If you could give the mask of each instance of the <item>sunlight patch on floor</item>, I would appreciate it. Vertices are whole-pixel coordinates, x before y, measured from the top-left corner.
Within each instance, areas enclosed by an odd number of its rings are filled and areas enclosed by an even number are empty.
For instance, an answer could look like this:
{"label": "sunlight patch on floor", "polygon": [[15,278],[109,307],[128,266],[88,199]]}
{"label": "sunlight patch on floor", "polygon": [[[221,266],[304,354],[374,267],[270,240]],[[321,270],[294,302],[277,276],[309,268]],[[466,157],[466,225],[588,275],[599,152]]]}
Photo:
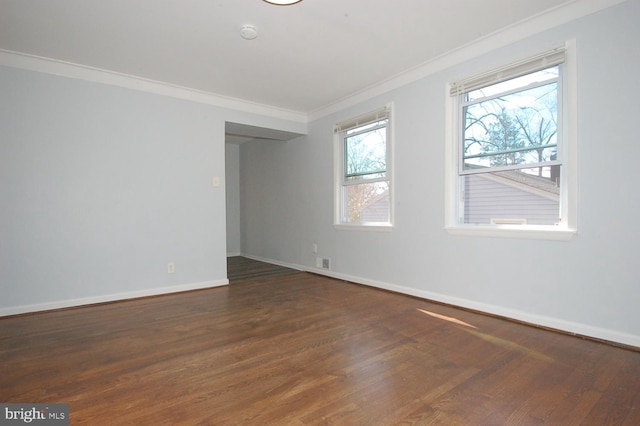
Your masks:
{"label": "sunlight patch on floor", "polygon": [[452,317],[450,317],[439,314],[418,308],[417,310],[430,316],[457,324],[476,329],[478,327],[476,327],[465,322]]}
{"label": "sunlight patch on floor", "polygon": [[554,359],[544,354],[528,348],[511,341],[510,341],[491,335],[479,331],[477,327],[460,320],[456,318],[447,316],[418,308],[417,310],[432,317],[447,321],[455,324],[464,326],[472,329],[473,330],[463,329],[469,333],[481,339],[506,349],[516,351],[531,357],[548,362],[553,362]]}

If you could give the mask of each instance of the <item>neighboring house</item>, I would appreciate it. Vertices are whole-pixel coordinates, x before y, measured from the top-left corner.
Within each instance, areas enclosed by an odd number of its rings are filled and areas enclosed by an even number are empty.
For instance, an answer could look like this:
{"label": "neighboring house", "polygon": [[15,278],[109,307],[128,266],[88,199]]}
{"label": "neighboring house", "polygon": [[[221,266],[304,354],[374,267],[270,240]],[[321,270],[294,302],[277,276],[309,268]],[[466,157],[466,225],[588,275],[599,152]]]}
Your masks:
{"label": "neighboring house", "polygon": [[[513,224],[524,223],[538,225],[553,225],[559,221],[559,188],[548,179],[526,174],[516,171],[505,171],[500,172],[470,175],[465,178],[465,223],[476,224],[506,223]],[[370,199],[362,209],[360,218],[364,222],[384,222],[388,220],[389,202],[389,194],[385,192]]]}
{"label": "neighboring house", "polygon": [[390,200],[388,191],[371,198],[361,210],[360,215],[361,222],[385,222],[389,221],[389,206]]}
{"label": "neighboring house", "polygon": [[465,214],[464,223],[477,224],[507,223],[512,224],[555,225],[559,220],[559,187],[548,179],[515,171],[498,172],[467,175],[465,179]]}

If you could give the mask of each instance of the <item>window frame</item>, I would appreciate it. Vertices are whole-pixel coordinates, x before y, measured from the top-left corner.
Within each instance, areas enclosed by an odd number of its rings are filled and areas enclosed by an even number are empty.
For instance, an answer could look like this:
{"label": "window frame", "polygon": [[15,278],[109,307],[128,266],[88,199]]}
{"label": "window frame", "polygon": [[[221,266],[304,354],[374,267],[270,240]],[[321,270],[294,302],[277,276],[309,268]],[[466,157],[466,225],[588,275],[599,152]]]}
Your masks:
{"label": "window frame", "polygon": [[[334,225],[335,229],[356,230],[389,231],[393,228],[393,199],[394,195],[393,176],[393,104],[389,103],[382,107],[337,123],[334,127]],[[386,158],[386,169],[384,177],[362,178],[348,179],[346,171],[347,166],[346,159],[346,135],[348,131],[387,119],[386,129]],[[377,182],[387,182],[389,194],[389,220],[385,222],[349,222],[344,219],[348,205],[346,190],[351,186]]]}
{"label": "window frame", "polygon": [[[446,120],[445,209],[445,230],[452,235],[559,240],[570,240],[577,232],[577,123],[576,119],[577,105],[577,75],[575,55],[575,40],[569,40],[561,46],[551,50],[485,73],[478,73],[473,77],[448,84],[446,88]],[[507,74],[511,71],[520,75],[532,73],[542,68],[526,68],[526,63],[531,63],[534,59],[552,55],[560,49],[565,57],[561,62],[558,81],[558,114],[559,128],[557,153],[562,163],[562,170],[560,178],[560,212],[561,222],[557,225],[539,225],[502,223],[496,224],[470,224],[462,223],[460,214],[462,191],[461,165],[462,161],[462,109],[464,93],[494,84],[499,81],[488,81],[494,75]],[[463,86],[466,81],[482,81],[484,76],[486,82],[471,89]],[[517,76],[512,75],[501,80],[505,81]]]}

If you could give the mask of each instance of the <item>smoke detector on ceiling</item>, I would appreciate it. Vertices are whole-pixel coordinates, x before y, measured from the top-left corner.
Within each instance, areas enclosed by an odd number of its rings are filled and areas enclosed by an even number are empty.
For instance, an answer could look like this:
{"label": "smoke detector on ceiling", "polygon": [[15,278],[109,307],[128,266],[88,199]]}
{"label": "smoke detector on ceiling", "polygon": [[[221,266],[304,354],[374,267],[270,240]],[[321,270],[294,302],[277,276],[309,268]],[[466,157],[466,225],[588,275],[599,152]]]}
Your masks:
{"label": "smoke detector on ceiling", "polygon": [[256,27],[252,25],[243,25],[240,30],[240,33],[241,37],[247,40],[252,40],[256,38],[257,38],[258,34]]}

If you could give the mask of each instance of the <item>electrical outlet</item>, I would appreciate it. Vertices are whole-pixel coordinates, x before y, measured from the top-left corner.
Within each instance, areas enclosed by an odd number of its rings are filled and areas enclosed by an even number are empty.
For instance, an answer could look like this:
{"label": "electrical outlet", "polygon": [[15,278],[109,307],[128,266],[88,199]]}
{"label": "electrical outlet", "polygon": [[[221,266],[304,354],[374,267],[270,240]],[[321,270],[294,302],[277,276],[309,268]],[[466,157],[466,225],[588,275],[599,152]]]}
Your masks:
{"label": "electrical outlet", "polygon": [[316,257],[316,267],[318,268],[322,268],[323,263],[323,259],[319,257]]}
{"label": "electrical outlet", "polygon": [[167,273],[171,274],[174,273],[175,273],[175,264],[173,262],[169,262],[167,265]]}

